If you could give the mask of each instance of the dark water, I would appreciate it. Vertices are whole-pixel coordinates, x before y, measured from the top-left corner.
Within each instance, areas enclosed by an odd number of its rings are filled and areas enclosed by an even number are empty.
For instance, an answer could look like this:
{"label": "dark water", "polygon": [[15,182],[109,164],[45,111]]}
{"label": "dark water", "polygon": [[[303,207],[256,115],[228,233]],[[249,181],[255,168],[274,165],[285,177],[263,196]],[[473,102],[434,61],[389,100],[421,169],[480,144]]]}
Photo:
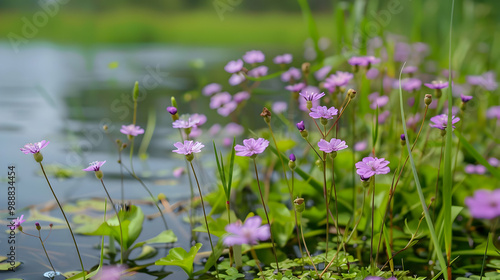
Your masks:
{"label": "dark water", "polygon": [[[156,116],[156,126],[146,162],[134,158],[134,168],[155,195],[161,192],[166,193],[170,203],[187,199],[190,195],[187,178],[174,179],[172,171],[183,159],[171,153],[173,142],[179,140],[178,132],[171,127],[171,120],[164,108],[170,104],[170,96],[181,94],[196,87],[196,78],[188,63],[194,58],[203,58],[207,67],[222,64],[229,59],[242,54],[222,49],[191,48],[171,46],[123,47],[105,46],[88,49],[56,46],[49,44],[33,44],[16,54],[8,43],[0,44],[0,210],[1,224],[7,224],[7,168],[15,165],[16,209],[15,216],[29,217],[29,207],[40,209],[48,202],[53,201],[53,196],[40,172],[40,168],[31,155],[25,155],[18,150],[26,143],[47,140],[51,142],[43,151],[45,166],[56,165],[78,171],[87,166],[89,162],[97,160],[108,160],[103,167],[104,179],[112,197],[120,199],[120,169],[117,161],[118,155],[111,140],[118,138],[125,140],[118,131],[121,125],[132,123],[132,108],[130,100],[133,83],[137,80],[141,85],[141,96],[144,100],[139,103],[138,124],[145,128],[150,111]],[[50,270],[39,241],[35,238],[21,234],[16,234],[16,260],[24,262],[15,273],[5,272],[0,274],[0,278],[44,279],[42,273]],[[77,172],[75,178],[60,179],[48,175],[62,204],[73,203],[80,199],[105,196],[100,184],[92,174]],[[56,269],[62,271],[78,270],[80,266],[67,229],[56,229],[45,243]],[[99,238],[79,235],[77,237],[86,270],[99,263]],[[189,249],[189,229],[187,223],[179,222],[180,218],[167,217],[167,222],[180,239],[176,245]],[[125,176],[125,199],[148,199],[148,195],[137,181]],[[145,227],[138,241],[153,237],[163,230],[161,219],[145,220]],[[0,256],[8,253],[8,232],[0,231]],[[177,267],[167,267],[163,270],[174,272],[168,279],[185,279],[185,273]],[[214,181],[213,176],[201,171],[202,188],[207,190]],[[127,279],[156,279],[160,277],[141,273]],[[138,263],[148,263],[166,255],[167,250],[160,247],[158,256]],[[24,224],[27,232],[37,233],[33,226],[36,221],[29,220]],[[146,214],[156,213],[156,208],[149,205],[140,205]],[[41,213],[62,218],[59,208]],[[111,141],[101,129],[103,123],[109,126]],[[209,250],[203,234],[200,241],[205,244],[201,251]],[[120,65],[112,70],[108,64],[117,61]],[[128,149],[123,162],[129,166]],[[42,227],[47,228],[48,222],[41,221]],[[152,266],[148,270],[160,270],[160,267]]]}

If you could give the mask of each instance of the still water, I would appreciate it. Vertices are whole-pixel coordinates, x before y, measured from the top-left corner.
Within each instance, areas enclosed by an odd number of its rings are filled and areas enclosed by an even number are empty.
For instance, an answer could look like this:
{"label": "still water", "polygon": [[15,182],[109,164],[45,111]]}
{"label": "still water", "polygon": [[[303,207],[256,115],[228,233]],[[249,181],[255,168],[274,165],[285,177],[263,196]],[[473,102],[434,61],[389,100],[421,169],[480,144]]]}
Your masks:
{"label": "still water", "polygon": [[[139,105],[138,124],[145,128],[149,116],[156,116],[156,130],[147,151],[149,158],[145,161],[134,159],[135,170],[144,180],[154,194],[166,193],[170,203],[185,200],[189,197],[189,188],[186,176],[176,179],[171,172],[182,159],[171,153],[173,142],[179,140],[178,132],[171,127],[171,120],[164,108],[170,104],[170,96],[176,96],[199,87],[196,81],[204,80],[189,66],[194,57],[203,59],[206,67],[223,66],[225,62],[242,54],[231,50],[154,45],[148,46],[100,46],[86,49],[42,43],[33,44],[15,53],[8,43],[0,43],[0,207],[1,225],[7,224],[7,178],[8,166],[15,166],[16,208],[15,217],[23,215],[30,218],[30,209],[41,211],[46,207],[53,209],[41,213],[62,219],[62,215],[57,207],[52,207],[53,197],[32,155],[25,155],[18,150],[26,143],[48,140],[50,144],[42,151],[46,168],[64,167],[74,172],[72,178],[56,178],[52,173],[49,178],[60,201],[67,205],[83,199],[106,196],[101,185],[92,174],[80,172],[89,162],[107,160],[103,168],[105,181],[111,196],[117,200],[120,196],[121,173],[117,161],[118,155],[112,141],[118,138],[125,139],[119,132],[119,128],[132,122],[131,92],[135,80],[141,84],[141,101]],[[42,276],[43,272],[51,270],[38,239],[18,233],[16,237],[16,260],[23,263],[15,272],[2,272],[0,278],[47,279]],[[45,244],[56,269],[63,272],[79,269],[79,263],[68,229],[54,229]],[[99,263],[99,237],[76,235],[86,270]],[[167,222],[179,238],[176,245],[189,249],[189,225],[172,216],[167,217]],[[148,200],[148,196],[140,184],[129,176],[125,176],[125,200],[141,199]],[[158,234],[164,226],[159,218],[144,222],[145,229],[137,241],[145,240]],[[0,256],[8,253],[8,232],[0,231]],[[35,234],[34,222],[39,221],[44,229],[48,228],[49,221],[28,220],[23,224],[25,231]],[[176,267],[167,267],[162,270],[172,272],[168,279],[186,279],[184,272]],[[201,179],[205,192],[214,181],[214,176],[202,171]],[[161,279],[157,276],[141,273],[127,279]],[[139,263],[148,263],[166,255],[167,249],[163,246],[156,257]],[[146,215],[155,213],[157,209],[150,205],[140,205]],[[204,234],[199,241],[205,244],[200,251],[206,251],[210,248]],[[101,128],[105,124],[109,126],[110,140]],[[194,109],[184,105],[183,110],[190,112]],[[160,270],[160,267],[152,266],[148,270]],[[129,166],[128,151],[124,161]]]}

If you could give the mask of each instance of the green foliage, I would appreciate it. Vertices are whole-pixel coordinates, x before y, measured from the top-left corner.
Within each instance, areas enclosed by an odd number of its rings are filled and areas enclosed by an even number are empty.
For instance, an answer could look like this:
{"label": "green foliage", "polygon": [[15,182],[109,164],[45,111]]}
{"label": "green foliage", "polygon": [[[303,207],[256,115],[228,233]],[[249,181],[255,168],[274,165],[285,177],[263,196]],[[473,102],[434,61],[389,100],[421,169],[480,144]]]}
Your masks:
{"label": "green foliage", "polygon": [[202,243],[197,243],[195,246],[191,247],[190,251],[186,252],[184,249],[179,247],[170,249],[169,254],[165,257],[160,259],[155,262],[155,265],[177,266],[183,269],[190,278],[194,277],[193,276],[193,264],[196,254],[202,246]]}

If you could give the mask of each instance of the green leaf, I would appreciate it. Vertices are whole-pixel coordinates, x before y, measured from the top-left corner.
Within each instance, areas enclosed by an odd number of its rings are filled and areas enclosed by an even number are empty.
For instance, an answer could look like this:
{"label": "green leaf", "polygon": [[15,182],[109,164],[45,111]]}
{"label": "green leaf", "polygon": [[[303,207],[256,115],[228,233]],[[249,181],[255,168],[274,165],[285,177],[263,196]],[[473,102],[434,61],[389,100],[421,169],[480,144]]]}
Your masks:
{"label": "green leaf", "polygon": [[140,254],[135,260],[142,260],[151,258],[155,256],[158,252],[154,247],[146,245],[144,245],[143,247],[142,245],[142,250]]}
{"label": "green leaf", "polygon": [[145,241],[143,242],[147,244],[164,243],[170,243],[177,242],[178,239],[174,232],[171,230],[165,230],[155,237],[152,238]]}
{"label": "green leaf", "polygon": [[183,248],[179,247],[171,249],[166,257],[160,259],[155,262],[155,265],[176,266],[180,267],[182,269],[187,273],[191,279],[193,275],[193,265],[194,259],[197,253],[202,246],[202,243],[197,243],[195,246],[191,247],[190,251],[186,252]]}
{"label": "green leaf", "polygon": [[13,266],[9,263],[11,262],[4,262],[0,263],[0,271],[8,271],[16,268],[21,265],[21,262],[15,262],[15,264]]}

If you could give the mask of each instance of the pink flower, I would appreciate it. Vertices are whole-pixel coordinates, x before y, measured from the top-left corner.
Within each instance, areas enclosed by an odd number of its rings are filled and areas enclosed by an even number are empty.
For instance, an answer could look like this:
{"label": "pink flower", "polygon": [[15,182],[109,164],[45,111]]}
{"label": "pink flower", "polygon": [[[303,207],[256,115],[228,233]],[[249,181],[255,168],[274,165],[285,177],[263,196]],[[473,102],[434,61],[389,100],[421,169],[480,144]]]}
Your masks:
{"label": "pink flower", "polygon": [[126,135],[135,136],[137,136],[144,133],[144,131],[140,126],[136,126],[133,124],[127,125],[129,126],[122,125],[122,129],[121,127],[120,132]]}
{"label": "pink flower", "polygon": [[122,276],[126,273],[126,269],[127,269],[125,265],[106,265],[108,266],[103,266],[99,272],[96,276],[96,279],[101,280],[120,280],[121,276]]}
{"label": "pink flower", "polygon": [[343,140],[333,138],[329,142],[323,139],[321,139],[318,143],[319,150],[328,153],[330,153],[345,149],[348,147],[345,142],[346,141],[341,141]]}
{"label": "pink flower", "polygon": [[173,122],[172,124],[173,128],[179,128],[183,129],[196,127],[198,124],[198,122],[189,118],[187,120],[183,119],[179,119]]}
{"label": "pink flower", "polygon": [[246,91],[242,91],[237,93],[236,93],[233,98],[234,101],[238,103],[240,103],[244,101],[244,100],[248,100],[250,97],[250,93],[249,93]]}
{"label": "pink flower", "polygon": [[303,91],[298,94],[300,95],[307,101],[313,101],[318,100],[326,94],[322,93],[312,92],[304,91]]}
{"label": "pink flower", "polygon": [[229,116],[229,114],[230,114],[236,109],[238,105],[235,101],[232,101],[225,104],[221,107],[217,109],[218,114],[225,117]]}
{"label": "pink flower", "polygon": [[182,167],[178,167],[173,170],[173,175],[175,178],[179,178],[181,177],[184,172],[185,174],[185,169]]}
{"label": "pink flower", "polygon": [[468,197],[465,199],[465,203],[469,209],[471,216],[475,218],[482,219],[493,219],[500,216],[500,189],[497,189],[493,191],[485,190],[478,190],[475,192],[473,197]]}
{"label": "pink flower", "polygon": [[241,145],[236,145],[235,147],[236,155],[240,156],[244,156],[253,157],[257,155],[262,153],[268,147],[269,143],[269,141],[265,139],[261,138],[256,139],[251,138],[243,140],[243,146]]}
{"label": "pink flower", "polygon": [[248,71],[247,75],[251,77],[256,77],[254,78],[261,77],[267,75],[268,67],[264,66],[259,66],[255,68]]}
{"label": "pink flower", "polygon": [[247,63],[251,64],[256,63],[260,63],[264,61],[265,60],[265,56],[261,51],[257,50],[253,50],[246,52],[243,56],[243,60]]}
{"label": "pink flower", "polygon": [[10,222],[11,224],[7,226],[9,226],[13,225],[16,229],[20,227],[23,222],[25,222],[24,215],[20,215],[22,216],[18,217]]}
{"label": "pink flower", "polygon": [[[432,117],[430,120],[430,121],[434,123],[429,125],[432,127],[437,128],[441,130],[445,130],[447,128],[448,116],[449,115],[443,114]],[[455,127],[453,124],[458,123],[456,122],[460,121],[460,118],[453,116],[452,115],[452,126],[453,130]]]}
{"label": "pink flower", "polygon": [[328,74],[331,71],[332,67],[333,66],[324,66],[315,72],[314,75],[316,79],[316,80],[320,81],[324,79]]}
{"label": "pink flower", "polygon": [[376,174],[386,174],[390,172],[390,168],[388,167],[389,161],[387,161],[383,158],[379,159],[376,157],[366,157],[361,161],[356,163],[355,165],[357,169],[356,173],[364,178],[368,178]]}
{"label": "pink flower", "polygon": [[328,89],[330,92],[334,92],[337,87],[341,87],[346,86],[353,77],[353,74],[348,72],[337,71],[336,74],[331,75],[325,80],[324,87]]}
{"label": "pink flower", "polygon": [[220,84],[216,83],[212,83],[207,85],[202,89],[202,91],[203,95],[208,96],[210,96],[221,91],[222,90],[222,86]]}
{"label": "pink flower", "polygon": [[245,81],[245,76],[243,74],[239,73],[235,74],[233,74],[229,79],[229,84],[233,86],[237,85]]}
{"label": "pink flower", "polygon": [[87,168],[83,169],[83,171],[99,171],[101,166],[107,161],[93,161],[95,162],[91,162]]}
{"label": "pink flower", "polygon": [[321,118],[328,119],[333,119],[333,116],[338,114],[338,110],[335,108],[334,107],[328,108],[325,106],[319,106],[311,108],[311,112],[309,114],[312,118],[317,119]]}
{"label": "pink flower", "polygon": [[357,142],[354,146],[354,150],[357,151],[364,151],[368,146],[367,141],[359,141],[361,142]]}
{"label": "pink flower", "polygon": [[232,97],[230,93],[226,92],[221,92],[212,96],[210,102],[209,106],[211,109],[215,109],[220,107],[225,104],[231,101]]}
{"label": "pink flower", "polygon": [[276,64],[288,64],[292,62],[293,56],[290,54],[282,54],[284,55],[279,55],[274,58],[273,61]]}
{"label": "pink flower", "polygon": [[179,154],[189,155],[193,153],[199,153],[204,146],[203,144],[199,142],[195,142],[191,140],[185,140],[184,143],[178,142],[174,143],[174,146],[178,149],[172,151]]}
{"label": "pink flower", "polygon": [[443,89],[448,87],[448,82],[440,81],[434,81],[431,83],[425,83],[425,86],[431,89]]}
{"label": "pink flower", "polygon": [[302,83],[298,83],[293,85],[289,85],[285,86],[285,89],[292,92],[299,92],[306,87],[305,83],[301,82]]}
{"label": "pink flower", "polygon": [[225,126],[223,131],[225,135],[232,138],[240,135],[243,134],[244,130],[244,127],[236,123],[232,122],[230,123],[229,123]]}
{"label": "pink flower", "polygon": [[278,101],[274,103],[273,103],[272,107],[272,111],[277,114],[279,114],[285,112],[287,109],[287,103],[283,101]]}
{"label": "pink flower", "polygon": [[231,73],[235,73],[241,71],[243,67],[243,61],[240,59],[233,61],[229,61],[224,68],[226,72]]}
{"label": "pink flower", "polygon": [[298,69],[294,67],[290,67],[287,71],[281,74],[281,80],[284,82],[288,82],[292,79],[295,80],[299,80],[301,77],[302,72]]}
{"label": "pink flower", "polygon": [[378,58],[373,57],[375,56],[363,56],[359,57],[353,57],[348,60],[348,62],[350,65],[357,66],[355,65],[362,66],[367,66],[371,64],[375,64],[380,62],[381,60]]}
{"label": "pink flower", "polygon": [[49,143],[49,141],[43,140],[42,141],[34,143],[35,144],[31,143],[24,145],[24,147],[19,149],[25,154],[36,154],[40,152],[40,150],[47,146]]}
{"label": "pink flower", "polygon": [[229,234],[224,237],[223,242],[226,246],[241,245],[245,244],[250,245],[254,245],[258,243],[258,241],[264,241],[270,238],[270,226],[267,224],[261,226],[262,220],[260,216],[255,216],[247,219],[243,225],[239,221],[226,226],[225,229]]}

